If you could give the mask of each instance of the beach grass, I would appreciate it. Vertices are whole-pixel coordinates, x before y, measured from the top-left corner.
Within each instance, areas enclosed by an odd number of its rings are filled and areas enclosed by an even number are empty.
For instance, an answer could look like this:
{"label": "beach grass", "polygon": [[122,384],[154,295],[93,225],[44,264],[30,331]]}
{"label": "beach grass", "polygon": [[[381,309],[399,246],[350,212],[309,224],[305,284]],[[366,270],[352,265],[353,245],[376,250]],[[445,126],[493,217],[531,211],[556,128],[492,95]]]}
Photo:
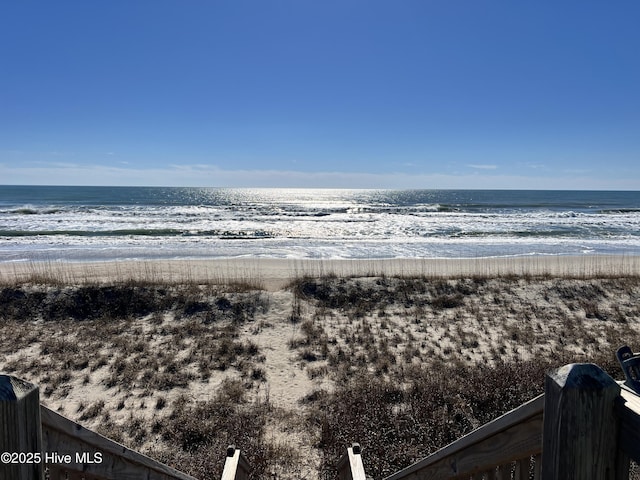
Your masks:
{"label": "beach grass", "polygon": [[490,265],[467,273],[467,266],[451,275],[427,271],[417,274],[396,264],[391,274],[380,274],[377,264],[297,264],[286,279],[257,266],[238,265],[230,278],[221,268],[204,275],[199,264],[184,265],[178,276],[170,265],[104,266],[77,266],[60,276],[58,264],[38,265],[3,276],[0,288],[1,370],[39,384],[42,403],[85,425],[199,478],[220,477],[226,445],[233,444],[244,450],[254,468],[253,478],[336,478],[336,461],[352,441],[361,442],[367,474],[381,479],[542,392],[545,371],[572,362],[595,362],[617,378],[622,374],[615,361],[615,351],[620,345],[640,346],[640,276],[630,267],[616,272],[620,259],[600,259],[595,263],[576,263],[556,274],[533,263],[529,271],[513,272],[521,263],[508,264],[509,271],[495,272]]}
{"label": "beach grass", "polygon": [[409,258],[387,259],[302,259],[244,258],[185,260],[129,260],[105,262],[79,262],[51,261],[0,263],[0,284],[11,284],[16,282],[73,284],[84,283],[125,282],[234,285],[269,290],[279,290],[295,279],[305,277],[336,277],[340,278],[386,276],[434,278],[517,276],[551,276],[569,278],[582,278],[612,276],[640,276],[640,255],[585,255],[574,256],[491,257],[487,258]]}

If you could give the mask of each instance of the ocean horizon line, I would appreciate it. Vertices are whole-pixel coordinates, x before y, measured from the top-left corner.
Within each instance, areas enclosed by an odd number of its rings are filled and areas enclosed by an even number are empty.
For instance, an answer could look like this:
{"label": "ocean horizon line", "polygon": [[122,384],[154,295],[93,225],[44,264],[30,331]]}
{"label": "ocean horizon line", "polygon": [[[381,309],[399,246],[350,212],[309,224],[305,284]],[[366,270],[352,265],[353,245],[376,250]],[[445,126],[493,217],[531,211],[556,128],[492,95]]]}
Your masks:
{"label": "ocean horizon line", "polygon": [[203,185],[199,186],[179,185],[144,185],[140,184],[122,185],[70,184],[42,184],[12,183],[4,184],[0,183],[0,188],[7,187],[31,187],[60,188],[140,188],[195,189],[209,189],[270,190],[360,190],[368,191],[373,190],[410,191],[511,191],[536,192],[640,192],[640,189],[582,188],[537,188],[503,187],[497,188],[469,187],[465,188],[453,187],[369,187],[301,186],[253,186],[249,185],[239,186],[210,186]]}

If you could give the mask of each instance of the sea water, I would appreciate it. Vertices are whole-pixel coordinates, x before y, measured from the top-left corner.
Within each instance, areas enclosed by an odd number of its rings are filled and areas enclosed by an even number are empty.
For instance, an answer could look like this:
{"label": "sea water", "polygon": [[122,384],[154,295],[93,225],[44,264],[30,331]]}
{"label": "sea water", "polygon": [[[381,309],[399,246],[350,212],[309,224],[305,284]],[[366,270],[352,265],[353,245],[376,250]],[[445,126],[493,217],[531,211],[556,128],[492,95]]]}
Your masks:
{"label": "sea water", "polygon": [[40,260],[93,261],[136,259],[188,259],[246,257],[345,259],[374,258],[452,258],[559,255],[611,254],[640,255],[640,192],[620,191],[432,190],[262,189],[116,187],[0,186],[0,262]]}

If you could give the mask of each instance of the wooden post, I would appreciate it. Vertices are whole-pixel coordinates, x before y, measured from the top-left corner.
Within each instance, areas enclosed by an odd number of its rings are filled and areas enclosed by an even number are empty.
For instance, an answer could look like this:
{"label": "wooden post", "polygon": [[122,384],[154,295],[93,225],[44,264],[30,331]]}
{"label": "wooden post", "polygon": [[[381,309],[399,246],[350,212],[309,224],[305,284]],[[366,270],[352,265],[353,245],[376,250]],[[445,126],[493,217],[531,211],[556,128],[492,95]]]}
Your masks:
{"label": "wooden post", "polygon": [[616,478],[617,443],[619,424],[615,411],[615,404],[620,394],[620,387],[614,380],[597,366],[592,364],[569,364],[546,376],[545,383],[545,398],[543,430],[542,477],[546,480],[603,480]]}
{"label": "wooden post", "polygon": [[227,455],[221,479],[224,480],[248,480],[249,476],[249,466],[247,461],[240,449],[236,449],[232,444],[227,449]]}
{"label": "wooden post", "polygon": [[338,463],[338,478],[341,480],[367,480],[368,478],[365,473],[361,455],[361,446],[357,443],[353,443],[352,446],[347,448],[347,453],[341,457]]}
{"label": "wooden post", "polygon": [[14,377],[6,375],[0,375],[0,454],[3,454],[0,463],[0,478],[5,479],[36,480],[42,480],[44,460],[41,449],[42,442],[41,438],[40,407],[38,387]]}

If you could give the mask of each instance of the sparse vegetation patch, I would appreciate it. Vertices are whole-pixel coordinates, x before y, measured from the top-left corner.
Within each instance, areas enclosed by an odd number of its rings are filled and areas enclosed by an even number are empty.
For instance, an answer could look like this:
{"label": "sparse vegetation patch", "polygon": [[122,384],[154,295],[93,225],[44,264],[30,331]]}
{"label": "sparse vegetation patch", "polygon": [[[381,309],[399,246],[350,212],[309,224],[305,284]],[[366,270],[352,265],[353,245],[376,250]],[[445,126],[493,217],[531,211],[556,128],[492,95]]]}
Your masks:
{"label": "sparse vegetation patch", "polygon": [[613,352],[624,343],[640,348],[640,281],[637,277],[567,278],[522,276],[453,278],[345,277],[328,276],[319,278],[304,277],[292,283],[286,291],[268,292],[245,285],[231,286],[129,282],[106,284],[17,284],[0,286],[0,370],[39,384],[43,403],[101,433],[199,478],[220,477],[226,446],[233,443],[244,451],[254,468],[252,478],[307,478],[336,479],[336,461],[352,441],[360,442],[368,474],[379,480],[540,393],[546,370],[581,360],[600,364],[615,377],[621,376]]}

